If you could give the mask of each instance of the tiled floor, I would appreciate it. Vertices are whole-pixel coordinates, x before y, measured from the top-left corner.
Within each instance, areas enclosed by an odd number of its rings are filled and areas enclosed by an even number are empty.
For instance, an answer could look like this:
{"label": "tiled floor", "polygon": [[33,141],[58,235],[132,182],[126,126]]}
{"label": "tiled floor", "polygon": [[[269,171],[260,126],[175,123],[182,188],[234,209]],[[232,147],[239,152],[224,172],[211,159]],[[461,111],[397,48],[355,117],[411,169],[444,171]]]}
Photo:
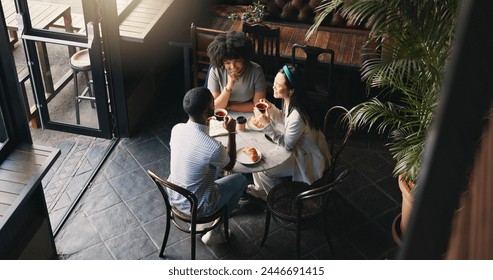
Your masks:
{"label": "tiled floor", "polygon": [[[170,130],[175,123],[187,120],[184,114],[167,108],[180,108],[182,92],[177,89],[176,100],[161,101],[145,126],[135,137],[120,140],[116,147],[56,237],[57,248],[61,259],[159,259],[158,253],[162,240],[165,225],[164,204],[162,197],[145,172],[149,168],[165,178],[169,173],[169,144]],[[302,233],[302,259],[392,259],[397,247],[391,236],[391,223],[400,210],[400,196],[396,180],[391,175],[393,164],[382,140],[362,134],[354,136],[342,154],[338,169],[350,169],[350,175],[333,195],[329,219],[334,252],[329,251],[322,228],[313,229]],[[294,234],[272,224],[265,246],[259,246],[263,232],[265,215],[262,203],[252,203],[236,211],[230,223],[232,238],[230,243],[216,246],[206,246],[197,237],[197,259],[295,259]],[[190,255],[190,237],[172,227],[171,233],[165,253],[167,259],[188,259]]]}

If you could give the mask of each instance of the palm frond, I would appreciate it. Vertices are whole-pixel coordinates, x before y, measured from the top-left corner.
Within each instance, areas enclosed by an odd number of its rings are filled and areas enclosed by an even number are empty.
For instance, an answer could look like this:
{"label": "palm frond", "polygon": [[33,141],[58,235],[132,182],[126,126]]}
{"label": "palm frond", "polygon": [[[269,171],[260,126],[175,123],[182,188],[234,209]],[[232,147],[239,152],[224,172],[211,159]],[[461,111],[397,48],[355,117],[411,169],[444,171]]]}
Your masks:
{"label": "palm frond", "polygon": [[[451,46],[454,36],[456,21],[462,0],[358,0],[346,1],[340,0],[331,5],[332,1],[324,1],[311,31],[316,30],[326,16],[337,8],[345,19],[359,24],[366,23],[370,28],[369,38],[363,50],[363,55],[368,58],[361,67],[361,77],[370,92],[380,91],[379,95],[355,106],[350,110],[351,122],[357,128],[375,129],[380,134],[389,135],[388,147],[395,161],[394,176],[405,173],[407,180],[415,181],[418,175],[426,137],[432,122],[442,83],[442,79],[450,57]],[[378,99],[383,96],[392,96],[391,101],[383,102]]]}

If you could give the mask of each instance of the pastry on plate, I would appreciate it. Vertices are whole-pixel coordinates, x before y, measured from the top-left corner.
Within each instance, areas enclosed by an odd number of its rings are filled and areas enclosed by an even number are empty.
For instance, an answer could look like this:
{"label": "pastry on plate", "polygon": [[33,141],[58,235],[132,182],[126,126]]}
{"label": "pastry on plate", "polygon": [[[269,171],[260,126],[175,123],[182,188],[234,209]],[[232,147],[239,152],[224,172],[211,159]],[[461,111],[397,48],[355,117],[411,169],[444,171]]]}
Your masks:
{"label": "pastry on plate", "polygon": [[257,162],[260,158],[257,151],[254,147],[244,147],[242,150],[242,152],[249,156],[252,161],[253,162]]}
{"label": "pastry on plate", "polygon": [[251,123],[258,128],[263,128],[264,126],[254,115],[251,119]]}

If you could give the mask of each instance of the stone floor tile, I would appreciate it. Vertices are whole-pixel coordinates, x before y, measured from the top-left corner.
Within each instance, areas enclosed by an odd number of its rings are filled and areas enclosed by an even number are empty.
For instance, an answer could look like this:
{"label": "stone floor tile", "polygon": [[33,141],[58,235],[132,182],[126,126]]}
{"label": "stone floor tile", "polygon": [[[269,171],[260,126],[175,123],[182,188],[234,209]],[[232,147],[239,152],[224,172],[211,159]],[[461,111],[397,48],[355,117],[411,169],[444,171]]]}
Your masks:
{"label": "stone floor tile", "polygon": [[114,178],[109,181],[113,187],[124,201],[131,199],[143,193],[156,188],[155,184],[153,182],[149,177],[144,170],[139,168],[131,172]]}
{"label": "stone floor tile", "polygon": [[106,209],[87,217],[101,237],[103,241],[107,240],[112,237],[119,235],[123,233],[139,226],[139,222],[124,203],[119,203]]}
{"label": "stone floor tile", "polygon": [[352,232],[346,235],[346,238],[356,247],[360,250],[365,258],[370,259],[377,259],[383,254],[395,246],[394,242],[391,239],[382,229],[375,224],[370,222],[356,229]]}
{"label": "stone floor tile", "polygon": [[105,181],[91,187],[86,198],[83,203],[82,210],[89,216],[99,212],[117,204],[123,201],[113,188],[109,182]]}
{"label": "stone floor tile", "polygon": [[157,137],[152,138],[137,144],[127,146],[128,151],[130,152],[140,165],[146,165],[153,162],[157,161],[166,157],[169,153],[168,149],[165,146]]}
{"label": "stone floor tile", "polygon": [[165,209],[166,209],[164,200],[160,192],[157,188],[151,190],[140,195],[127,201],[127,205],[140,222],[142,224],[154,219],[165,214]]}
{"label": "stone floor tile", "polygon": [[139,164],[137,162],[124,146],[117,146],[107,160],[103,167],[103,173],[108,180],[121,175],[135,170],[139,168]]}
{"label": "stone floor tile", "polygon": [[57,237],[56,240],[57,250],[59,254],[67,255],[71,255],[75,253],[79,252],[101,242],[101,239],[98,234],[97,229],[93,227],[93,226],[86,216],[80,213],[70,222],[70,224],[63,229]]}
{"label": "stone floor tile", "polygon": [[104,242],[108,248],[110,252],[115,259],[120,260],[136,260],[141,259],[147,256],[152,253],[157,251],[157,247],[153,244],[149,237],[146,233],[141,227],[137,227],[130,230],[122,234],[108,240]]}
{"label": "stone floor tile", "polygon": [[396,202],[390,198],[378,188],[374,185],[370,185],[360,190],[352,196],[352,200],[355,205],[361,209],[364,214],[371,218],[373,218],[397,206]]}
{"label": "stone floor tile", "polygon": [[100,243],[78,252],[68,256],[64,256],[66,259],[71,260],[113,260],[113,258],[106,247],[101,241]]}

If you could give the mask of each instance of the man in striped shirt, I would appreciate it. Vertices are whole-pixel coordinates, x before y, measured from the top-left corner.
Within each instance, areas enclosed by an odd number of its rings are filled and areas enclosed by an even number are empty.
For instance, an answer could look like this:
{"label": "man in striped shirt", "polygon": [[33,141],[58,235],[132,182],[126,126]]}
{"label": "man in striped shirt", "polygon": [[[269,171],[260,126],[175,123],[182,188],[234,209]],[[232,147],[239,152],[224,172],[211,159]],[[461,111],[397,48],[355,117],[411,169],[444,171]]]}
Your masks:
{"label": "man in striped shirt", "polygon": [[[219,141],[209,136],[209,119],[213,116],[214,108],[214,102],[212,94],[207,88],[200,87],[192,89],[186,93],[183,102],[184,111],[188,114],[189,120],[185,123],[180,123],[174,126],[171,133],[170,145],[171,153],[169,181],[185,188],[195,194],[198,199],[198,216],[206,216],[227,204],[228,216],[231,216],[231,212],[238,202],[246,187],[246,178],[240,174],[234,174],[217,179],[222,170],[230,171],[234,166],[236,159],[236,150],[235,133],[236,121],[227,115],[224,121],[225,129],[229,132],[227,148],[223,146]],[[226,239],[219,227],[203,235],[202,241],[207,244],[223,243]],[[187,199],[173,191],[170,195],[171,203],[180,210],[187,211],[190,206]]]}

